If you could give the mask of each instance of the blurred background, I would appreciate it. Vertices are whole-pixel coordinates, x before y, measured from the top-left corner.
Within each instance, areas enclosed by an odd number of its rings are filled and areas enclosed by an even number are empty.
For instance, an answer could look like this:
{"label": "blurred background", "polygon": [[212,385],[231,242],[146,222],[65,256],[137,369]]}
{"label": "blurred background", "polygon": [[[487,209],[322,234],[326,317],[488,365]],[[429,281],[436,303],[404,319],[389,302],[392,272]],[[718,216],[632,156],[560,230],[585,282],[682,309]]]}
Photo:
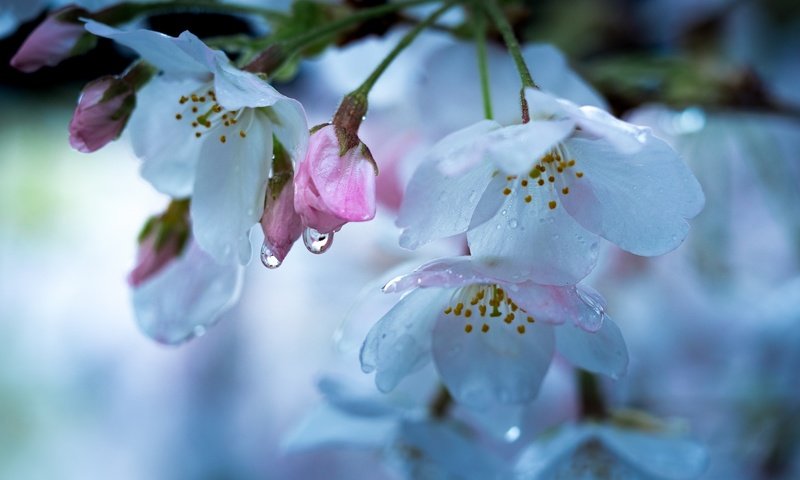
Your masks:
{"label": "blurred background", "polygon": [[[297,245],[280,269],[270,272],[255,261],[248,267],[241,299],[206,336],[175,348],[156,344],[137,331],[125,277],[134,264],[137,233],[148,216],[161,211],[169,201],[141,179],[126,137],[89,156],[70,149],[67,128],[80,88],[95,77],[124,70],[131,59],[103,40],[93,52],[27,76],[8,67],[8,60],[45,14],[30,19],[23,19],[0,40],[0,378],[0,478],[220,479],[225,478],[394,478],[381,464],[379,449],[336,448],[287,455],[281,447],[282,441],[320,400],[314,383],[324,371],[358,372],[357,347],[370,323],[341,324],[355,301],[381,285],[379,279],[397,265],[455,251],[451,244],[438,245],[413,256],[398,248],[390,183],[383,186],[385,201],[375,222],[346,225],[327,254],[315,257]],[[622,329],[632,355],[629,376],[604,386],[613,403],[680,420],[712,452],[707,478],[797,478],[800,473],[800,329],[800,116],[800,7],[792,1],[573,1],[567,2],[508,2],[507,9],[521,38],[559,45],[573,66],[608,102],[615,114],[649,126],[680,150],[704,187],[708,202],[682,248],[656,260],[635,257],[610,248],[589,282],[608,298],[610,313]],[[402,181],[413,168],[417,149],[434,140],[442,114],[418,99],[434,95],[458,119],[458,103],[428,75],[430,54],[446,42],[442,32],[424,37],[387,74],[376,89],[364,134],[370,144],[382,146],[381,166]],[[306,105],[311,125],[328,120],[342,94],[357,85],[399,37],[393,29],[374,28],[339,52],[330,52],[305,63],[278,88]],[[202,37],[254,31],[259,28],[237,17],[193,13],[152,18],[148,26],[174,35],[187,28]],[[459,25],[463,17],[454,15],[441,28]]]}

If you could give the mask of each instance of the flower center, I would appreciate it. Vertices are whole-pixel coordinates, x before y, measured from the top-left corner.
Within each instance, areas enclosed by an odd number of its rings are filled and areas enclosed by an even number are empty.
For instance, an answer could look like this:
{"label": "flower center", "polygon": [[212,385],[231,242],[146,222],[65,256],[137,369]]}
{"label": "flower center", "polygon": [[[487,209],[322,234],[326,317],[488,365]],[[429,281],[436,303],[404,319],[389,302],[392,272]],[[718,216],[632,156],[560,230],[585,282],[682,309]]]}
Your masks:
{"label": "flower center", "polygon": [[[184,109],[174,115],[176,120],[191,122],[191,126],[194,131],[194,136],[199,139],[208,134],[218,135],[218,141],[225,143],[232,137],[247,138],[246,128],[241,128],[237,125],[244,109],[234,110],[226,110],[218,103],[214,90],[205,86],[189,93],[178,98],[178,104]],[[220,128],[224,131],[219,132]]]}
{"label": "flower center", "polygon": [[[449,305],[444,310],[445,315],[463,316],[467,321],[464,327],[465,333],[471,333],[479,323],[481,332],[486,333],[490,331],[492,323],[498,328],[515,326],[518,333],[523,335],[526,331],[526,324],[533,324],[536,320],[513,301],[499,285],[472,285],[456,291],[450,301]],[[476,322],[474,327],[472,321]]]}
{"label": "flower center", "polygon": [[[584,173],[575,169],[576,163],[575,159],[564,160],[568,157],[560,145],[538,159],[526,176],[510,175],[506,177],[507,185],[502,191],[505,196],[510,196],[518,182],[519,188],[524,189],[524,202],[530,204],[536,195],[549,198],[547,205],[551,209],[555,209],[558,204],[557,200],[558,194],[556,183],[557,179],[562,178],[560,193],[564,195],[569,195],[569,187],[563,184],[563,175],[573,174],[579,179],[583,177]],[[544,186],[542,191],[536,190]]]}

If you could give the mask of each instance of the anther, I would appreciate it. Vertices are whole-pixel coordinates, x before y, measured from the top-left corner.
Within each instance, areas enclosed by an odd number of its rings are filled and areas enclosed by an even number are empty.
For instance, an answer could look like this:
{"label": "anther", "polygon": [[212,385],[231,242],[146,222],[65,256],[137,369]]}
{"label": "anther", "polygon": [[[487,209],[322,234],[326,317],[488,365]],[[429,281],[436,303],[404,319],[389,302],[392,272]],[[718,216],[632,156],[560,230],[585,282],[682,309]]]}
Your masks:
{"label": "anther", "polygon": [[450,314],[452,312],[452,308],[448,306],[444,311],[445,314]]}
{"label": "anther", "polygon": [[197,113],[198,112],[198,108],[195,106],[193,106],[191,110],[192,110],[193,113]]}
{"label": "anther", "polygon": [[566,195],[569,194],[569,189],[568,187],[564,187],[563,189],[562,187],[562,194]]}
{"label": "anther", "polygon": [[180,114],[176,114],[175,116],[176,120],[180,120],[182,119],[182,115]]}
{"label": "anther", "polygon": [[532,199],[532,196],[530,195],[528,195],[524,197],[524,201],[527,203],[531,203]]}
{"label": "anther", "polygon": [[464,315],[467,319],[468,318],[472,316],[472,310],[470,309],[466,309],[464,313]]}
{"label": "anther", "polygon": [[539,186],[543,186],[545,183],[544,179],[542,179],[540,178],[537,183],[538,183]]}
{"label": "anther", "polygon": [[484,323],[481,328],[481,330],[484,334],[485,333],[489,331],[489,325],[485,323]]}
{"label": "anther", "polygon": [[195,136],[196,138],[200,138],[201,137],[201,133],[199,132],[195,132]]}
{"label": "anther", "polygon": [[584,174],[582,173],[584,172],[576,172],[576,177],[578,178],[582,178]]}
{"label": "anther", "polygon": [[525,332],[525,326],[523,325],[519,325],[517,328],[518,333],[520,334],[524,334]]}
{"label": "anther", "polygon": [[556,208],[557,206],[557,202],[551,200],[548,204],[548,205],[551,210]]}
{"label": "anther", "polygon": [[473,329],[472,325],[470,324],[466,324],[464,328],[464,329],[466,333],[470,333]]}
{"label": "anther", "polygon": [[528,181],[527,179],[523,179],[521,182],[521,186],[526,187],[528,186]]}
{"label": "anther", "polygon": [[532,316],[528,316],[527,318],[527,322],[530,323],[534,323],[535,321],[535,320]]}
{"label": "anther", "polygon": [[549,176],[548,179],[549,182],[552,183],[555,181],[555,177],[553,176]]}
{"label": "anther", "polygon": [[573,160],[569,160],[567,163],[568,166],[570,167],[574,166],[576,162],[575,162],[574,158]]}
{"label": "anther", "polygon": [[511,189],[507,187],[503,190],[503,194],[507,196],[511,194]]}
{"label": "anther", "polygon": [[179,104],[185,104],[188,100],[188,98],[184,96],[181,96],[179,100]]}
{"label": "anther", "polygon": [[221,143],[225,143],[226,141],[226,137],[225,135],[221,135],[220,137],[220,141]]}
{"label": "anther", "polygon": [[242,130],[240,130],[239,134],[241,138],[245,138],[246,136],[246,132]]}

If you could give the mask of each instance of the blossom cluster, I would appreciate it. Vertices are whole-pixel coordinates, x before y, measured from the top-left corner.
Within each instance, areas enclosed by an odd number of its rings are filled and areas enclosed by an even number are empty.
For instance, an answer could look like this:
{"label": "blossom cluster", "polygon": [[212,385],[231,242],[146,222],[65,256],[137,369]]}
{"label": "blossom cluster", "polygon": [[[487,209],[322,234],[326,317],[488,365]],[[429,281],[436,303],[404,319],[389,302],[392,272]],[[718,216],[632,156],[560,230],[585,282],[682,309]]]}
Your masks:
{"label": "blossom cluster", "polygon": [[[436,139],[425,150],[404,189],[396,218],[400,246],[410,250],[453,236],[461,248],[448,257],[420,260],[420,266],[383,284],[382,292],[398,299],[371,327],[360,350],[360,364],[382,394],[390,394],[433,365],[442,403],[421,412],[372,405],[348,410],[348,395],[331,394],[333,406],[351,416],[384,416],[390,419],[396,451],[414,451],[442,476],[485,478],[562,478],[576,473],[583,462],[609,463],[653,477],[693,478],[706,461],[701,448],[666,429],[624,428],[604,407],[583,417],[581,424],[564,427],[554,439],[534,445],[509,468],[481,450],[446,417],[452,403],[478,411],[532,403],[552,365],[564,359],[580,375],[624,376],[630,362],[626,343],[603,296],[586,282],[601,257],[601,237],[622,250],[640,256],[658,256],[676,249],[688,235],[689,221],[703,209],[704,191],[679,154],[649,129],[617,118],[552,47],[541,47],[536,67],[552,73],[533,85],[520,65],[521,90],[492,92],[516,112],[480,119]],[[258,224],[263,235],[259,256],[266,268],[279,268],[299,238],[310,252],[327,252],[336,233],[348,223],[370,221],[376,214],[379,163],[359,135],[372,85],[400,50],[393,51],[363,85],[344,97],[330,121],[310,127],[304,105],[274,88],[271,76],[287,61],[282,38],[259,45],[261,53],[234,59],[186,30],[175,38],[152,30],[113,26],[109,18],[72,6],[52,13],[27,39],[11,62],[19,70],[34,71],[82,52],[98,36],[134,50],[140,58],[125,72],[96,79],[84,88],[69,126],[70,144],[80,152],[95,152],[127,131],[143,178],[171,200],[167,209],[147,222],[140,235],[138,262],[129,278],[141,330],[161,343],[177,344],[203,334],[238,299],[244,267],[253,257],[252,230]],[[437,442],[451,445],[477,464],[468,475],[437,455]],[[684,469],[651,464],[638,458],[664,451],[686,464]],[[449,2],[411,30],[398,45],[401,49],[456,2]],[[501,34],[512,33],[498,20]],[[508,41],[512,55],[519,47]]]}

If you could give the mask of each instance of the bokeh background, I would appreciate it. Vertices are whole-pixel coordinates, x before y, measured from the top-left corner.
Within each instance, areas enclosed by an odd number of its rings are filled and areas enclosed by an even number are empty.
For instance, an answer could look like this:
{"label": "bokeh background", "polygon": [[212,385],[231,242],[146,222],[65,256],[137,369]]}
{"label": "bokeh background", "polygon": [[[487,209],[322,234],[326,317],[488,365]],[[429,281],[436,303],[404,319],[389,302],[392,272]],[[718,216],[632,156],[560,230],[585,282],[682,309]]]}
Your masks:
{"label": "bokeh background", "polygon": [[[286,454],[281,442],[321,400],[314,383],[323,371],[359,372],[356,351],[364,324],[341,326],[354,302],[377,289],[386,272],[400,264],[454,251],[452,245],[440,245],[413,256],[398,249],[391,209],[383,207],[376,222],[347,225],[326,255],[314,256],[297,246],[278,271],[268,271],[255,261],[248,267],[241,299],[206,336],[179,347],[157,345],[137,331],[125,278],[134,263],[137,233],[147,217],[162,210],[168,201],[137,176],[138,163],[124,137],[93,155],[85,155],[69,149],[66,129],[81,86],[100,75],[122,71],[130,60],[106,41],[90,54],[28,76],[12,70],[6,64],[28,33],[44,18],[40,14],[0,42],[0,479],[39,479],[393,478],[375,449],[341,448]],[[706,478],[798,478],[800,439],[800,275],[800,124],[798,120],[800,73],[800,18],[794,2],[717,1],[544,1],[535,14],[519,9],[518,33],[529,40],[555,42],[619,114],[650,126],[680,150],[704,186],[708,203],[682,248],[660,259],[642,259],[609,249],[590,282],[609,299],[609,310],[626,336],[633,361],[627,378],[604,385],[612,402],[685,422],[688,432],[709,446],[712,461]],[[415,92],[429,84],[425,61],[443,40],[434,34],[400,60],[376,89],[366,135],[390,157],[410,157],[399,173],[413,169],[414,145],[433,140],[421,122],[438,117],[416,101]],[[296,76],[278,88],[305,103],[312,125],[328,119],[342,94],[359,83],[398,37],[390,31],[387,40],[372,36],[302,65]],[[175,35],[187,27],[202,37],[255,29],[241,19],[211,15],[174,15],[153,19],[149,26]],[[458,117],[458,102],[445,103],[451,116]]]}

